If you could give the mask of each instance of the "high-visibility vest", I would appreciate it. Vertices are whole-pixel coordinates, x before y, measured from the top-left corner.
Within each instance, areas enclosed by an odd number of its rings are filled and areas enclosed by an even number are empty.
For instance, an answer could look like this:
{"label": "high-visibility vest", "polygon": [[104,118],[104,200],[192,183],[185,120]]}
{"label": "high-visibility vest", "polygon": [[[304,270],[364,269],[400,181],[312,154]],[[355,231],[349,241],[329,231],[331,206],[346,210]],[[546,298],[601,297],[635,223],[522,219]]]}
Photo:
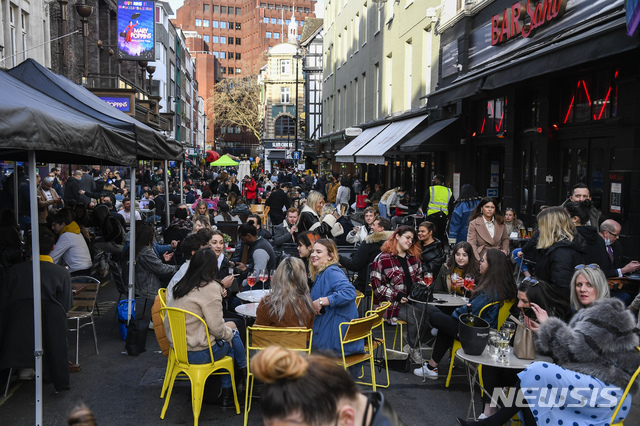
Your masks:
{"label": "high-visibility vest", "polygon": [[439,185],[435,186],[431,186],[429,189],[430,193],[430,197],[428,205],[427,216],[440,212],[442,212],[446,215],[448,215],[448,204],[452,194],[451,190],[449,188]]}

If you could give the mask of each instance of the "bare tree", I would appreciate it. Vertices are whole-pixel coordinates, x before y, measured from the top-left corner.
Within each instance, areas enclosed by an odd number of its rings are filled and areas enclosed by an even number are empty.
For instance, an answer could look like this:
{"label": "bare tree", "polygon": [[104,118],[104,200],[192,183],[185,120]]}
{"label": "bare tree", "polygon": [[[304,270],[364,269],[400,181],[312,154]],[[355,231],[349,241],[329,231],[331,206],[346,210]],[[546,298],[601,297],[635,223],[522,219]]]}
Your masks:
{"label": "bare tree", "polygon": [[213,96],[207,99],[208,105],[214,112],[214,126],[216,130],[222,127],[240,127],[253,133],[259,141],[262,134],[262,104],[260,98],[260,87],[258,83],[257,76],[245,77],[247,78],[224,79],[215,84],[214,92]]}

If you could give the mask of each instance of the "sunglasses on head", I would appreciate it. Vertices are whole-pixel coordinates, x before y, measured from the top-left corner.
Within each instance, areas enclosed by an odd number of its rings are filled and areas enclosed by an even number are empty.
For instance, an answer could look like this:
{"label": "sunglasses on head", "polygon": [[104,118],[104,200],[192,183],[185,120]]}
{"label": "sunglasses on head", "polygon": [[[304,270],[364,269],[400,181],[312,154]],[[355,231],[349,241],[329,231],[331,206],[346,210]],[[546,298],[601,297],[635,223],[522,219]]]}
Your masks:
{"label": "sunglasses on head", "polygon": [[575,270],[581,270],[586,268],[595,270],[600,268],[598,264],[592,264],[594,263],[586,265],[587,264],[580,264],[576,266],[575,265]]}
{"label": "sunglasses on head", "polygon": [[534,277],[527,277],[523,279],[522,283],[526,283],[531,287],[535,286],[539,284],[539,280],[538,280]]}

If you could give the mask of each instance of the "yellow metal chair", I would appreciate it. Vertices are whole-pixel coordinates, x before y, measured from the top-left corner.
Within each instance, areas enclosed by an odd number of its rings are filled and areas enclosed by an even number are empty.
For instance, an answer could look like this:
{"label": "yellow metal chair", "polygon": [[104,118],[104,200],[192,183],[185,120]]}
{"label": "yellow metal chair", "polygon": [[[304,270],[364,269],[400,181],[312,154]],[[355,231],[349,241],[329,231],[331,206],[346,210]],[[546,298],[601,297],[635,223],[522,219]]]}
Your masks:
{"label": "yellow metal chair", "polygon": [[[640,373],[640,365],[630,379],[625,389],[623,394],[620,398],[615,410],[614,411],[611,418],[611,426],[623,426],[623,421],[617,422],[619,423],[614,423],[618,413],[622,406],[633,384]],[[640,347],[638,347],[639,352],[640,351]]]}
{"label": "yellow metal chair", "polygon": [[[400,339],[399,341],[400,345],[398,350],[403,351],[403,327],[408,323],[405,321],[400,319],[396,319],[395,324],[388,322],[386,323],[395,328],[394,340],[393,342],[392,349],[396,350],[396,343],[398,336],[398,328],[400,332]],[[371,288],[372,292],[371,296],[370,309],[372,312],[374,309],[374,298],[373,291],[370,281],[368,284]]]}
{"label": "yellow metal chair", "polygon": [[[167,365],[164,379],[160,397],[163,398],[166,392],[169,383],[169,379],[172,373],[173,368],[175,361],[175,356],[174,349],[170,347],[169,350]],[[160,301],[161,308],[167,308],[166,302],[166,298],[167,288],[160,288],[158,292],[158,296]],[[165,315],[160,314],[160,317],[164,325],[165,319]],[[184,374],[179,377],[184,379]]]}
{"label": "yellow metal chair", "polygon": [[[514,300],[505,300],[500,308],[498,318],[498,328],[500,328],[509,315],[509,311],[514,303]],[[454,339],[454,342],[450,354],[451,359],[448,373],[445,385],[445,387],[449,387],[453,367],[457,350],[461,348],[461,344],[458,339]],[[501,302],[497,301],[488,304],[483,307],[480,311],[478,316],[481,317],[485,310],[491,306],[499,304]],[[481,389],[483,385],[482,376],[482,370],[480,365],[478,372],[480,383]]]}
{"label": "yellow metal chair", "polygon": [[[199,416],[201,409],[205,382],[210,375],[218,375],[229,374],[231,378],[236,409],[236,413],[240,415],[240,410],[235,383],[233,359],[229,356],[207,364],[189,364],[187,352],[186,316],[191,315],[201,322],[204,327],[208,329],[206,323],[201,317],[183,309],[165,307],[160,310],[162,315],[166,314],[169,321],[173,344],[173,350],[175,357],[171,370],[168,387],[168,391],[160,418],[163,420],[168,407],[176,376],[182,372],[188,376],[191,382],[192,409],[194,417],[194,425],[198,425]],[[206,333],[211,358],[213,361],[213,356],[209,334]]]}
{"label": "yellow metal chair", "polygon": [[359,308],[361,301],[364,297],[364,294],[358,290],[356,290],[356,301],[355,299],[356,308]]}
{"label": "yellow metal chair", "polygon": [[[385,321],[385,314],[391,303],[387,301],[381,304],[377,309],[367,312],[367,316],[376,315],[377,319],[372,328],[372,330],[380,326],[382,338],[372,337],[372,345],[371,347],[365,344],[365,351],[373,353],[381,345],[384,352],[384,365],[386,376],[386,385],[376,383],[376,386],[388,388],[390,384],[387,355],[386,350],[386,339],[384,327]],[[359,384],[368,385],[372,385],[372,383],[362,382],[356,382]]]}
{"label": "yellow metal chair", "polygon": [[[277,327],[255,326],[249,326],[247,329],[247,338],[246,342],[247,360],[250,360],[250,353],[261,350],[273,345],[281,346],[287,349],[302,352],[310,354],[312,342],[312,329],[293,327]],[[250,368],[250,361],[247,364],[247,382],[245,399],[244,420],[244,425],[246,426],[248,421],[248,415],[251,408],[254,378]]]}
{"label": "yellow metal chair", "polygon": [[341,341],[341,350],[342,358],[340,363],[346,370],[347,368],[369,360],[372,380],[371,386],[375,392],[376,389],[374,355],[373,351],[348,355],[345,355],[344,345],[353,342],[361,340],[365,340],[365,347],[373,348],[372,335],[372,328],[378,323],[379,319],[378,315],[374,314],[361,318],[354,319],[349,322],[344,322],[339,325],[339,330]]}

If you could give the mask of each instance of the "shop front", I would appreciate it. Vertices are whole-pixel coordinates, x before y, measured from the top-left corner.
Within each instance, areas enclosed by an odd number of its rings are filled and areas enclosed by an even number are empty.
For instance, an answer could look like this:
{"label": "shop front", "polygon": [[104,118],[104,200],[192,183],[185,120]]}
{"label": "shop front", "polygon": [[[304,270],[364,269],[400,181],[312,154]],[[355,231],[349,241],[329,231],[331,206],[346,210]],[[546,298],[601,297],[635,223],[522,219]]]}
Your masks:
{"label": "shop front", "polygon": [[[480,194],[495,196],[504,208],[513,207],[526,224],[533,224],[542,206],[559,205],[567,198],[575,184],[584,183],[590,190],[593,203],[605,217],[621,221],[626,256],[637,257],[639,253],[640,227],[640,205],[632,196],[631,185],[640,183],[640,125],[640,73],[637,66],[640,38],[626,35],[624,0],[542,0],[518,3],[511,1],[495,1],[465,17],[442,32],[439,89],[428,96],[427,107],[433,117],[439,117],[430,126],[446,120],[457,120],[452,138],[461,141],[455,147],[453,167],[447,172],[447,183],[459,172],[460,184],[471,183]],[[428,153],[428,141],[414,153],[418,155]]]}

